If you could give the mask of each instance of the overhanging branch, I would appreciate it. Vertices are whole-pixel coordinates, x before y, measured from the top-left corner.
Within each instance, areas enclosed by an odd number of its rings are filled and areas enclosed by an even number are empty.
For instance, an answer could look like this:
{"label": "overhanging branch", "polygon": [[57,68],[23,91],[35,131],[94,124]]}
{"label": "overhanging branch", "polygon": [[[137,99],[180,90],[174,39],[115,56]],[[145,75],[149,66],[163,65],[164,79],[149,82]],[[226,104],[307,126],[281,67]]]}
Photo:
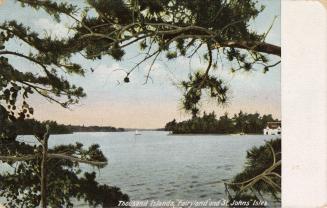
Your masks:
{"label": "overhanging branch", "polygon": [[107,165],[108,163],[106,162],[94,161],[82,159],[75,157],[67,155],[61,154],[50,153],[46,156],[49,158],[61,159],[70,160],[70,161],[82,163],[92,165],[98,166]]}
{"label": "overhanging branch", "polygon": [[212,49],[217,49],[223,47],[233,47],[242,49],[251,50],[264,53],[280,56],[281,56],[281,48],[282,47],[271,44],[263,42],[255,41],[230,41],[226,42],[219,44],[216,43],[212,45]]}

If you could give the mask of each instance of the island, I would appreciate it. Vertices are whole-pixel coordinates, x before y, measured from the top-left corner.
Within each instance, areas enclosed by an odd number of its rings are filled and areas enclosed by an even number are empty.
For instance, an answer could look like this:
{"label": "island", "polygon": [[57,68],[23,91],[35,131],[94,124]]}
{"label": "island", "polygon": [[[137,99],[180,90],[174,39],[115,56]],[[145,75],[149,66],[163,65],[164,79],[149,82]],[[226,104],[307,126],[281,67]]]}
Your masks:
{"label": "island", "polygon": [[178,122],[174,119],[165,125],[165,131],[169,131],[173,134],[262,134],[264,128],[266,128],[268,122],[279,122],[279,120],[274,118],[271,114],[266,115],[262,115],[262,116],[258,113],[250,114],[252,113],[245,113],[241,110],[238,114],[234,114],[233,117],[229,117],[228,112],[218,118],[217,117],[214,111],[210,113],[203,112],[203,116],[195,116],[190,119],[184,121]]}

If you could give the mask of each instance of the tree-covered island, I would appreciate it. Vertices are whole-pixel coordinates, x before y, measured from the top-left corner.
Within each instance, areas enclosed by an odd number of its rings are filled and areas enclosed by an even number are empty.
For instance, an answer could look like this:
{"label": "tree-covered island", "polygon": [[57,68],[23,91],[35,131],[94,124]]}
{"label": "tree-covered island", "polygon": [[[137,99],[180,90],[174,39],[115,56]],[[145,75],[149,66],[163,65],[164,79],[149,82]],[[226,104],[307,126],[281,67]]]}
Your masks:
{"label": "tree-covered island", "polygon": [[250,134],[262,134],[263,130],[266,126],[268,122],[278,121],[278,119],[274,119],[271,114],[262,116],[258,113],[250,114],[240,111],[238,114],[234,114],[232,118],[226,113],[218,118],[214,112],[208,113],[204,112],[202,117],[192,117],[191,119],[179,122],[176,122],[176,119],[174,119],[165,125],[165,130],[170,131],[174,134],[237,134],[241,133]]}

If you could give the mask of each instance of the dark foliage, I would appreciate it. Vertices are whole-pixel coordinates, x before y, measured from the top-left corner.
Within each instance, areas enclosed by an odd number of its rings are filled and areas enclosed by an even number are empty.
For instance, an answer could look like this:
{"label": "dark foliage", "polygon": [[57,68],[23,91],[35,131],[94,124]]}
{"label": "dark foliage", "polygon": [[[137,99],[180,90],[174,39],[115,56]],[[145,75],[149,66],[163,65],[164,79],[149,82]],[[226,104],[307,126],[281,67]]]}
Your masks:
{"label": "dark foliage", "polygon": [[[149,0],[92,0],[86,1],[82,4],[64,0],[60,3],[52,0],[18,0],[22,5],[44,10],[54,17],[56,21],[61,21],[60,16],[66,16],[75,22],[71,29],[75,34],[63,40],[52,40],[48,37],[43,38],[23,25],[14,21],[6,22],[0,27],[3,31],[2,39],[2,46],[15,36],[40,52],[35,54],[18,54],[22,58],[28,59],[37,64],[42,64],[41,69],[43,75],[20,73],[20,79],[14,81],[27,95],[34,91],[38,93],[45,94],[38,86],[28,86],[27,80],[31,77],[36,84],[46,86],[47,96],[58,98],[58,95],[67,96],[67,100],[59,102],[64,106],[77,101],[74,97],[78,98],[84,96],[82,89],[70,85],[58,75],[58,67],[62,67],[70,73],[84,74],[84,70],[78,64],[70,62],[70,57],[77,53],[91,60],[100,59],[105,56],[110,56],[116,60],[122,60],[127,52],[126,48],[131,45],[139,45],[143,58],[130,69],[123,70],[127,73],[123,83],[130,83],[130,74],[150,62],[154,63],[162,53],[169,61],[180,56],[190,58],[199,53],[207,63],[206,69],[201,73],[191,73],[189,81],[182,83],[185,92],[183,106],[187,111],[195,115],[199,112],[197,104],[201,98],[202,90],[208,90],[211,98],[217,101],[217,104],[224,104],[227,100],[227,88],[220,79],[210,73],[211,69],[226,61],[230,62],[232,72],[243,71],[256,71],[253,69],[260,69],[265,72],[279,63],[271,63],[266,56],[270,54],[280,56],[280,47],[266,43],[265,39],[268,33],[258,33],[250,28],[250,24],[265,8],[256,0],[233,0],[229,1],[221,0],[197,0],[193,1],[185,0],[176,1],[172,0],[155,1]],[[142,67],[147,71],[146,83],[150,77],[153,64],[148,67]],[[5,75],[8,84],[19,90],[11,81],[10,76]],[[14,55],[6,50],[1,53],[6,56]],[[2,64],[10,67],[5,58]],[[7,97],[11,94],[7,92]]]}
{"label": "dark foliage", "polygon": [[245,166],[243,171],[235,176],[231,183],[228,184],[228,187],[236,193],[235,196],[231,196],[230,200],[246,199],[249,200],[267,199],[280,201],[281,185],[281,139],[276,139],[265,142],[265,144],[259,147],[254,147],[247,151],[246,162]]}
{"label": "dark foliage", "polygon": [[[11,167],[10,172],[0,172],[0,196],[7,198],[7,207],[37,207],[40,203],[40,186],[41,146],[39,142],[32,143],[24,141],[16,135],[23,133],[32,134],[39,138],[43,136],[45,129],[45,124],[51,128],[50,133],[65,132],[71,132],[66,127],[51,121],[47,121],[42,124],[33,120],[24,121],[33,116],[35,110],[29,103],[29,97],[38,95],[65,108],[77,103],[79,99],[86,96],[83,89],[69,82],[66,76],[73,75],[84,76],[85,70],[78,64],[71,61],[71,57],[82,50],[87,42],[81,40],[77,37],[69,38],[61,40],[38,34],[30,28],[14,20],[0,22],[0,156],[7,159],[1,159],[0,166],[7,165]],[[52,207],[72,207],[72,199],[75,198],[86,201],[89,205],[115,206],[120,199],[128,200],[128,196],[122,193],[119,188],[96,183],[95,173],[84,172],[79,166],[79,162],[52,158],[47,161],[49,168],[47,190],[48,205]],[[49,149],[50,153],[62,154],[86,160],[102,162],[108,161],[96,144],[86,149],[80,144],[74,145],[65,145]],[[43,8],[59,22],[60,13],[70,14],[76,12],[76,7],[69,4],[46,1],[33,1],[22,2],[23,7],[29,5],[36,9]],[[15,58],[29,62],[32,67],[28,68],[23,68],[15,63]],[[16,51],[7,46],[14,43],[17,47]],[[96,165],[101,169],[103,166]]]}
{"label": "dark foliage", "polygon": [[117,128],[110,126],[90,126],[68,125],[67,128],[68,128],[73,132],[119,132],[126,131],[122,128]]}
{"label": "dark foliage", "polygon": [[59,124],[56,124],[58,123],[54,121],[50,121],[40,122],[34,119],[27,119],[23,120],[18,120],[14,123],[15,125],[16,130],[14,131],[19,135],[33,135],[37,132],[41,130],[44,131],[44,128],[47,124],[50,128],[50,134],[68,134],[72,133],[71,129],[67,126]]}
{"label": "dark foliage", "polygon": [[[42,147],[38,142],[23,141],[16,135],[26,133],[35,135],[41,139],[45,129],[44,124],[49,125],[52,129],[52,133],[68,133],[72,131],[64,125],[59,125],[55,122],[47,121],[43,123],[33,120],[23,120],[19,119],[14,122],[10,121],[8,116],[3,109],[1,120],[0,156],[10,156],[19,158],[23,158],[28,155],[38,156],[32,160],[0,161],[0,164],[6,164],[11,167],[9,172],[1,172],[0,177],[0,196],[7,198],[6,206],[11,207],[37,207],[40,202],[40,171]],[[128,196],[120,191],[119,188],[106,185],[102,185],[96,182],[96,176],[94,172],[86,172],[81,169],[78,162],[53,158],[48,160],[48,177],[47,192],[48,204],[52,207],[73,207],[72,199],[84,200],[91,205],[101,205],[105,207],[114,206],[118,205],[118,200],[124,200],[128,201]],[[63,154],[68,156],[72,156],[91,161],[107,161],[106,157],[102,153],[98,145],[93,145],[86,149],[79,143],[72,145],[62,145],[49,149],[49,153]],[[105,166],[97,165],[99,169]]]}
{"label": "dark foliage", "polygon": [[[5,163],[11,167],[9,171],[1,172],[0,177],[0,196],[7,198],[7,207],[37,207],[40,202],[40,170],[42,155],[42,147],[37,141],[33,142],[23,140],[16,135],[17,130],[11,131],[2,131],[0,142],[0,156],[4,156],[16,158],[22,158],[15,161],[0,160],[0,164]],[[72,199],[85,200],[89,205],[116,206],[119,200],[128,200],[128,196],[122,193],[119,188],[106,185],[102,185],[96,182],[96,176],[94,172],[86,172],[81,169],[79,162],[54,158],[49,158],[47,163],[48,169],[48,176],[47,193],[48,205],[52,207],[73,207]],[[83,144],[77,143],[68,145],[60,145],[48,150],[48,154],[62,154],[66,156],[71,156],[89,161],[93,161],[106,162],[107,160],[99,148],[99,145],[92,145],[87,148],[83,148]],[[34,126],[34,136],[41,138],[44,133],[44,126],[40,124],[39,126]],[[98,168],[103,168],[105,165],[93,165]],[[2,122],[10,123],[6,117]],[[27,159],[30,155],[34,159]],[[14,129],[14,125],[8,125]]]}
{"label": "dark foliage", "polygon": [[261,116],[259,113],[251,114],[244,113],[241,111],[237,114],[236,114],[231,118],[229,118],[227,113],[217,119],[214,112],[208,114],[204,112],[202,117],[193,117],[192,119],[184,121],[177,123],[175,119],[172,121],[167,123],[165,127],[165,131],[171,131],[175,134],[185,134],[189,133],[196,134],[230,134],[235,133],[258,134],[262,134],[263,130],[266,126],[267,122],[278,121],[278,120],[273,118],[272,115],[265,115]]}
{"label": "dark foliage", "polygon": [[122,128],[117,128],[110,126],[89,126],[71,125],[67,125],[59,124],[55,121],[48,121],[40,122],[34,119],[25,119],[23,120],[18,120],[12,125],[15,129],[16,134],[21,135],[33,135],[41,130],[44,131],[44,126],[48,125],[50,129],[50,134],[70,134],[74,132],[120,132],[125,130]]}

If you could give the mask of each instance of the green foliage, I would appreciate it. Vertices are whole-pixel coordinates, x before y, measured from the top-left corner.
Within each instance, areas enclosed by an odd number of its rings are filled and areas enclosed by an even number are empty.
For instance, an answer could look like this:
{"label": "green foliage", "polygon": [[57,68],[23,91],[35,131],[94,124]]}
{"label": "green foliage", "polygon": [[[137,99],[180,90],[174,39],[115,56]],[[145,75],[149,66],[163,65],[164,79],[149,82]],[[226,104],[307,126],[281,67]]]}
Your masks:
{"label": "green foliage", "polygon": [[72,14],[76,12],[77,7],[73,5],[66,3],[63,2],[59,3],[52,1],[48,0],[40,1],[32,1],[20,0],[21,4],[23,7],[28,6],[30,6],[38,10],[41,8],[43,8],[44,9],[58,21],[60,21],[60,16],[62,13],[67,14]]}
{"label": "green foliage", "polygon": [[50,134],[68,134],[72,133],[72,130],[67,126],[58,124],[58,123],[54,121],[50,121],[40,122],[34,119],[27,119],[23,120],[17,120],[14,124],[16,134],[21,135],[34,135],[36,132],[45,131],[45,127],[47,124],[50,128]]}
{"label": "green foliage", "polygon": [[125,129],[123,128],[117,128],[110,126],[80,126],[70,125],[65,127],[69,128],[72,132],[118,132],[125,131]]}
{"label": "green foliage", "polygon": [[[106,185],[102,185],[96,182],[96,176],[95,172],[83,172],[79,165],[80,163],[67,160],[52,158],[48,160],[48,176],[47,193],[48,205],[52,207],[73,207],[72,199],[83,200],[92,206],[99,205],[104,207],[117,206],[119,200],[128,200],[128,196],[122,193],[119,188]],[[13,168],[8,172],[2,172],[0,176],[0,196],[6,198],[8,207],[37,207],[40,202],[40,176],[41,154],[42,148],[39,144],[32,145],[28,143],[22,142],[14,138],[1,138],[0,143],[0,155],[14,156],[18,157],[29,154],[38,155],[37,159],[20,162],[5,162]],[[54,153],[63,153],[69,156],[77,156],[82,159],[86,159],[92,161],[108,161],[100,150],[98,145],[91,145],[88,149],[84,149],[80,142],[75,144],[57,146],[49,150],[49,154]],[[98,166],[99,169],[105,166]]]}
{"label": "green foliage", "polygon": [[124,131],[124,129],[122,128],[117,128],[110,126],[89,126],[71,125],[67,125],[59,124],[55,121],[50,121],[50,120],[42,122],[40,122],[34,119],[26,119],[22,120],[20,119],[12,123],[12,127],[16,130],[14,130],[17,135],[33,135],[39,132],[45,131],[45,126],[49,125],[49,132],[51,135],[56,134],[70,134],[74,132],[111,132]]}
{"label": "green foliage", "polygon": [[201,72],[197,72],[193,75],[189,75],[189,81],[181,81],[181,86],[184,92],[184,98],[182,102],[184,108],[187,112],[191,112],[194,118],[199,113],[199,109],[198,105],[201,99],[202,93],[203,95],[203,90],[207,90],[210,97],[216,100],[217,104],[223,104],[227,102],[227,97],[228,87],[224,84],[222,80],[210,75],[207,75]]}
{"label": "green foliage", "polygon": [[267,122],[278,121],[271,116],[273,115],[265,115],[261,116],[257,113],[253,114],[247,114],[240,111],[239,113],[234,115],[232,118],[229,118],[227,113],[217,119],[214,112],[208,114],[204,112],[202,117],[193,117],[192,119],[184,121],[177,123],[175,119],[172,121],[167,123],[165,127],[165,131],[171,131],[175,134],[183,134],[187,133],[200,134],[211,134],[209,133],[218,134],[230,134],[235,133],[258,134],[262,134],[263,129],[266,128]]}
{"label": "green foliage", "polygon": [[[38,34],[30,31],[30,29],[13,21],[5,22],[0,25],[0,40],[2,40],[3,47],[0,51],[0,101],[2,106],[8,111],[11,121],[18,117],[23,119],[30,116],[34,113],[34,109],[30,107],[27,100],[31,94],[36,93],[44,97],[65,107],[78,102],[78,99],[85,96],[83,89],[71,84],[63,77],[59,75],[63,71],[69,74],[73,74],[84,75],[84,70],[81,66],[75,63],[71,63],[69,60],[72,52],[74,52],[74,47],[68,47],[73,41],[65,41],[53,40],[47,37],[40,38]],[[16,38],[36,51],[35,53],[25,54],[17,52],[11,51],[5,49],[6,43],[10,41]],[[15,56],[37,65],[36,71],[20,72],[24,69],[15,68],[10,62],[9,58]]]}
{"label": "green foliage", "polygon": [[[44,125],[46,124],[52,128],[51,133],[66,133],[71,132],[71,129],[52,121],[46,121],[43,124],[34,120],[23,120],[19,119],[14,122],[10,121],[6,115],[6,109],[0,107],[0,134],[0,156],[24,157],[28,155],[38,156],[35,159],[15,162],[6,160],[0,161],[0,164],[8,164],[12,169],[8,172],[1,172],[0,177],[0,196],[6,198],[8,207],[37,207],[40,202],[40,168],[42,155],[42,146],[37,143],[26,142],[17,137],[17,134],[26,133],[32,134],[39,138],[43,137],[45,129]],[[119,188],[97,183],[95,172],[86,172],[79,166],[79,162],[54,158],[50,158],[47,163],[49,172],[48,171],[47,197],[49,206],[54,207],[73,207],[72,201],[74,198],[78,200],[83,200],[90,205],[101,205],[104,207],[113,206],[117,206],[119,200],[129,200],[127,195],[122,193]],[[99,145],[92,145],[87,149],[83,148],[83,144],[77,143],[68,145],[60,145],[53,148],[49,149],[48,153],[62,154],[79,158],[84,160],[91,161],[106,162],[107,160],[99,148]],[[95,165],[99,168],[103,168],[105,165]]]}
{"label": "green foliage", "polygon": [[[68,128],[51,121],[47,121],[42,124],[34,120],[29,120],[36,110],[29,103],[29,99],[33,93],[60,105],[65,108],[77,103],[85,94],[82,88],[74,85],[67,80],[67,76],[84,76],[85,70],[77,63],[71,61],[72,56],[84,50],[87,50],[93,46],[86,40],[82,40],[78,35],[64,39],[54,39],[45,35],[41,35],[15,20],[0,22],[0,156],[19,158],[23,158],[23,161],[13,161],[1,160],[1,165],[6,164],[12,167],[12,172],[0,172],[0,196],[7,198],[7,207],[37,207],[40,202],[40,181],[41,145],[26,142],[17,137],[18,134],[32,134],[39,138],[43,136],[46,124],[51,128],[50,133],[68,133],[72,131]],[[72,207],[71,199],[85,200],[89,205],[116,206],[119,200],[128,200],[128,196],[124,194],[116,187],[98,184],[96,180],[95,173],[82,171],[78,162],[52,158],[48,162],[49,169],[47,191],[48,205],[52,207]],[[81,144],[63,145],[49,149],[49,153],[59,153],[87,160],[103,161],[107,160],[102,153],[98,145],[94,145],[85,150]],[[70,16],[75,15],[78,9],[75,5],[50,1],[30,1],[20,0],[22,6],[30,6],[36,9],[43,9],[51,15],[59,22],[62,14]],[[30,63],[32,67],[27,69],[15,64],[13,57],[21,59]],[[116,50],[110,49],[110,54],[118,58],[124,55],[121,49]],[[14,51],[10,50],[7,46],[14,42],[18,48]],[[24,160],[25,155],[37,156],[35,160]]]}
{"label": "green foliage", "polygon": [[[6,198],[8,207],[37,207],[40,202],[40,170],[42,155],[42,146],[38,143],[32,143],[23,140],[16,135],[24,128],[32,132],[37,138],[43,138],[45,129],[44,125],[34,120],[25,121],[21,120],[10,121],[6,109],[0,106],[0,156],[4,156],[16,158],[22,158],[31,155],[36,158],[28,160],[22,159],[16,161],[6,160],[0,161],[0,164],[6,164],[11,166],[11,170],[7,172],[1,172],[0,177],[0,196]],[[48,167],[48,176],[47,193],[48,205],[52,207],[73,207],[72,199],[82,200],[86,201],[89,205],[102,205],[103,207],[114,206],[118,205],[118,200],[128,200],[128,196],[122,193],[119,188],[106,185],[102,185],[96,182],[95,172],[86,172],[79,166],[79,162],[57,158],[49,158],[47,163]],[[48,154],[62,154],[89,161],[107,162],[107,159],[99,148],[99,145],[94,144],[87,148],[83,148],[83,144],[78,143],[74,144],[56,146],[48,150]],[[48,121],[44,123],[53,127],[55,131],[62,131],[63,126],[58,125],[54,122]],[[96,167],[102,168],[105,166],[100,164],[95,164]]]}
{"label": "green foliage", "polygon": [[[42,61],[58,63],[58,57],[67,57],[71,54],[79,52],[89,59],[100,59],[104,56],[108,55],[119,61],[124,59],[128,45],[139,44],[141,50],[145,51],[143,59],[127,72],[124,82],[129,83],[129,75],[137,68],[149,61],[155,62],[161,53],[165,51],[168,61],[181,56],[191,58],[200,52],[208,63],[207,72],[196,79],[202,79],[206,83],[202,86],[192,86],[193,82],[189,80],[190,90],[184,94],[185,103],[183,103],[184,108],[195,116],[198,112],[197,103],[201,96],[201,90],[209,87],[212,92],[211,97],[218,100],[218,103],[224,103],[227,97],[223,91],[227,89],[220,84],[221,79],[211,76],[207,81],[209,69],[217,67],[217,61],[229,61],[233,67],[233,72],[240,71],[252,71],[259,67],[265,72],[277,64],[269,65],[267,55],[271,54],[280,56],[280,47],[265,43],[266,32],[261,34],[250,29],[249,25],[265,8],[256,0],[233,0],[229,1],[219,0],[215,1],[207,0],[197,0],[193,1],[185,0],[178,1],[172,0],[153,1],[149,0],[89,0],[82,4],[76,4],[66,1],[60,2],[49,0],[43,1],[37,0],[33,1],[17,0],[25,6],[30,6],[37,9],[41,8],[60,21],[59,16],[67,16],[77,23],[71,29],[74,33],[73,37],[68,37],[67,40],[57,41],[46,39],[40,39],[36,33],[29,33],[23,25],[13,27],[21,32],[20,37],[25,41],[24,37],[30,36],[29,44],[42,51],[50,48],[50,55],[43,56]],[[51,53],[53,48],[59,49],[57,56]],[[195,73],[190,76],[196,77],[200,74]],[[152,65],[147,71],[151,72]],[[79,71],[78,67],[72,71]],[[47,47],[50,43],[51,47]]]}
{"label": "green foliage", "polygon": [[169,53],[168,51],[166,55],[167,59],[173,59],[177,57],[177,52],[173,51],[171,52],[170,50]]}
{"label": "green foliage", "polygon": [[281,185],[281,139],[274,139],[266,142],[265,144],[259,147],[254,147],[247,151],[246,161],[245,166],[243,171],[235,176],[231,183],[228,183],[228,187],[236,193],[232,200],[236,198],[241,199],[244,197],[249,198],[256,199],[260,198],[269,197],[269,196],[278,201],[280,201]]}

